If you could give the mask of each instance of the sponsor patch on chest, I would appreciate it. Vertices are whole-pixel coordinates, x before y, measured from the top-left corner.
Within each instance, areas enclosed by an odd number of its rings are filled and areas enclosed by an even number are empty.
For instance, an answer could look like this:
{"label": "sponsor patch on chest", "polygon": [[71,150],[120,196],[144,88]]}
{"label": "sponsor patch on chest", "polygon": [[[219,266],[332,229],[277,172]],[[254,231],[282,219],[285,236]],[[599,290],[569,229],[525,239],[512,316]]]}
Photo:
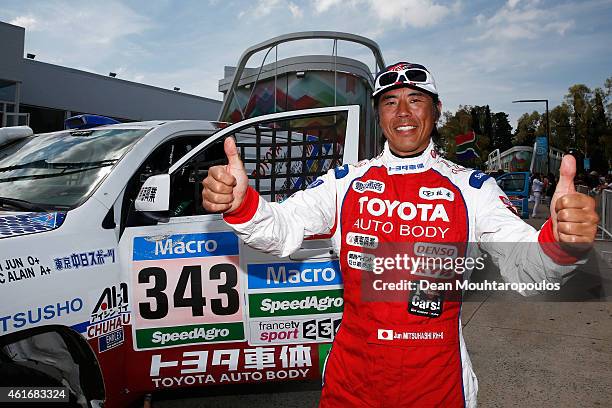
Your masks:
{"label": "sponsor patch on chest", "polygon": [[454,201],[455,196],[453,192],[446,188],[442,187],[421,187],[419,190],[419,198],[426,200],[438,200],[440,199],[450,201]]}

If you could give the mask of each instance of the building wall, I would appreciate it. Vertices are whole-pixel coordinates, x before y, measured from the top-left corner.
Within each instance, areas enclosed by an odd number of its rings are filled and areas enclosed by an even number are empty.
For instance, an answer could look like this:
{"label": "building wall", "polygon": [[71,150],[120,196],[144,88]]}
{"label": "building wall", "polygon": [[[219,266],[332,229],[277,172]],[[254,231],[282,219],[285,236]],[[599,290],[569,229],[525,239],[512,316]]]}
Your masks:
{"label": "building wall", "polygon": [[216,120],[222,103],[215,100],[118,79],[36,61],[23,60],[23,82],[21,90],[21,104],[41,106],[64,110],[91,113],[134,120],[171,119],[201,119]]}
{"label": "building wall", "polygon": [[12,81],[22,81],[22,64],[23,58],[25,29],[21,27],[16,26],[0,22],[0,79]]}

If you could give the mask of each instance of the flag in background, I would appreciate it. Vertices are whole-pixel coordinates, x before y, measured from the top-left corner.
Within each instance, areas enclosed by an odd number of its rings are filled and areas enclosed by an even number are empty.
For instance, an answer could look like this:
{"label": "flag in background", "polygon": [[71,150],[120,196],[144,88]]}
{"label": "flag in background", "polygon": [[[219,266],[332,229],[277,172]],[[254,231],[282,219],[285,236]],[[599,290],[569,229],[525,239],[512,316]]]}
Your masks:
{"label": "flag in background", "polygon": [[458,161],[467,161],[478,157],[477,149],[476,144],[476,133],[471,129],[468,133],[455,136],[456,148],[456,157]]}

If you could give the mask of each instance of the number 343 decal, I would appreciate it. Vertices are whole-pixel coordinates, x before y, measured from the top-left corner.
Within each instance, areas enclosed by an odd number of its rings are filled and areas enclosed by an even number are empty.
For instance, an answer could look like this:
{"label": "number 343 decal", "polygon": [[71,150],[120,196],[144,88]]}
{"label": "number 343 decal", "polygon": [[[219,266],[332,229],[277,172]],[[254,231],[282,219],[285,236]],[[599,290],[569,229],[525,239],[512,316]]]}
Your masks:
{"label": "number 343 decal", "polygon": [[141,318],[149,320],[162,319],[168,315],[170,303],[168,296],[172,296],[172,307],[177,308],[191,308],[192,316],[204,316],[207,303],[212,314],[218,316],[236,315],[240,308],[240,297],[237,289],[238,277],[236,266],[230,263],[222,263],[210,266],[206,283],[216,286],[215,295],[208,298],[204,297],[203,276],[202,265],[193,265],[183,266],[174,289],[168,287],[168,273],[161,267],[146,267],[138,272],[138,284],[154,284],[145,291],[146,300],[138,303],[139,311]]}

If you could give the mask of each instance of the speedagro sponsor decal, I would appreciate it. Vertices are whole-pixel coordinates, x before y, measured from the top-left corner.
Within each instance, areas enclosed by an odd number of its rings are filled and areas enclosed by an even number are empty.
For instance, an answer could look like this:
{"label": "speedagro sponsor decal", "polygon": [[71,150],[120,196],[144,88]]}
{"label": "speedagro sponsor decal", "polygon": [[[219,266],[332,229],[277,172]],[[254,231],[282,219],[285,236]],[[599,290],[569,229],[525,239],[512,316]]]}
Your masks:
{"label": "speedagro sponsor decal", "polygon": [[244,328],[242,323],[223,323],[221,324],[210,324],[170,327],[140,329],[136,330],[136,342],[139,349],[167,347],[180,345],[232,341],[244,340]]}
{"label": "speedagro sponsor decal", "polygon": [[341,313],[343,309],[343,291],[339,289],[337,290],[315,291],[311,291],[280,293],[254,294],[249,295],[249,313],[251,317],[289,316],[330,313]]}

